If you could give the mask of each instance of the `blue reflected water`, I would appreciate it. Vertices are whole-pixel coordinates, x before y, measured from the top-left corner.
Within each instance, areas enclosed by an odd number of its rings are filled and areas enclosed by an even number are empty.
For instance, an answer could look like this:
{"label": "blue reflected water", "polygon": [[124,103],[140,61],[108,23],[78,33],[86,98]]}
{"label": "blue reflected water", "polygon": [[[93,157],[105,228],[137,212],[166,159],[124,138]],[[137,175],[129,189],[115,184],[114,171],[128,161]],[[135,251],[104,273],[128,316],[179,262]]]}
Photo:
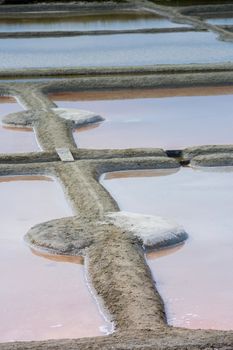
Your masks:
{"label": "blue reflected water", "polygon": [[107,66],[134,66],[160,64],[177,64],[227,62],[233,61],[233,44],[229,42],[218,41],[213,33],[197,33],[189,32],[187,33],[145,34],[111,35],[91,36],[85,36],[66,38],[14,39],[0,40],[0,68],[22,68],[45,67],[62,67]]}
{"label": "blue reflected water", "polygon": [[207,20],[207,22],[215,25],[233,25],[233,17],[228,17],[230,18],[211,18]]}

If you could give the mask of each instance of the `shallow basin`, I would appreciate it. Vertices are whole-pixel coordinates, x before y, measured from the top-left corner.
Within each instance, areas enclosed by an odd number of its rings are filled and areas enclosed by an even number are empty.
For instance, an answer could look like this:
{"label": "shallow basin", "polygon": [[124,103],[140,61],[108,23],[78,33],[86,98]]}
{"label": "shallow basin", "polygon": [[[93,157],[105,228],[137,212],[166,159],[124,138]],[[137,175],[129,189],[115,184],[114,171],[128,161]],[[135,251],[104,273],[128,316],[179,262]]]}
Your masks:
{"label": "shallow basin", "polygon": [[[174,0],[155,0],[155,2],[159,4],[169,6],[176,6],[180,7],[191,6],[210,5],[210,4],[212,5],[216,4],[218,5],[220,4],[219,0]],[[232,0],[224,0],[223,3],[226,4],[232,4]],[[200,7],[200,11],[201,13],[201,9]]]}
{"label": "shallow basin", "polygon": [[120,148],[143,147],[161,147],[165,149],[180,149],[191,146],[210,144],[233,144],[232,132],[233,127],[232,104],[233,87],[219,87],[213,88],[171,89],[140,91],[126,91],[86,93],[70,93],[50,95],[58,106],[64,108],[74,108],[92,111],[105,118],[105,122],[90,125],[77,129],[74,135],[78,147],[91,148]]}
{"label": "shallow basin", "polygon": [[232,43],[217,40],[215,34],[206,32],[183,32],[181,33],[149,34],[102,35],[92,35],[61,38],[2,39],[0,41],[0,69],[21,68],[71,67],[110,66],[139,66],[159,64],[220,63],[233,61],[233,54]]}
{"label": "shallow basin", "polygon": [[233,283],[231,267],[233,262],[232,250],[233,246],[233,219],[232,214],[233,198],[232,194],[233,188],[233,168],[205,170],[194,170],[190,168],[183,168],[179,171],[169,170],[155,170],[131,172],[117,172],[107,174],[101,178],[101,183],[111,194],[118,204],[121,210],[144,214],[158,215],[167,218],[172,219],[181,224],[189,235],[189,239],[184,245],[168,250],[158,251],[147,255],[147,260],[156,281],[156,285],[165,302],[168,323],[172,325],[186,328],[221,329],[226,330],[233,329],[232,309],[233,299]]}
{"label": "shallow basin", "polygon": [[232,25],[233,27],[233,16],[231,17],[222,17],[210,18],[206,20],[208,23],[216,25]]}
{"label": "shallow basin", "polygon": [[0,153],[20,153],[37,151],[41,150],[36,140],[36,138],[32,128],[27,128],[7,127],[2,124],[2,118],[8,114],[21,111],[23,109],[17,102],[14,98],[10,97],[6,97],[0,96]]}
{"label": "shallow basin", "polygon": [[25,244],[23,237],[30,228],[36,224],[53,219],[72,215],[72,211],[67,203],[60,185],[50,178],[40,176],[12,177],[0,178],[0,202],[1,222],[0,245],[1,249],[0,262],[1,285],[0,294],[0,342],[69,338],[103,335],[105,323],[86,284],[84,269],[81,258],[56,256],[50,255],[42,252],[32,251]]}
{"label": "shallow basin", "polygon": [[47,31],[81,31],[104,30],[125,30],[151,28],[163,28],[185,26],[181,24],[174,23],[161,16],[143,13],[142,14],[132,13],[124,13],[120,14],[116,13],[117,14],[89,15],[82,15],[74,17],[52,18],[15,19],[0,19],[0,32],[24,32]]}

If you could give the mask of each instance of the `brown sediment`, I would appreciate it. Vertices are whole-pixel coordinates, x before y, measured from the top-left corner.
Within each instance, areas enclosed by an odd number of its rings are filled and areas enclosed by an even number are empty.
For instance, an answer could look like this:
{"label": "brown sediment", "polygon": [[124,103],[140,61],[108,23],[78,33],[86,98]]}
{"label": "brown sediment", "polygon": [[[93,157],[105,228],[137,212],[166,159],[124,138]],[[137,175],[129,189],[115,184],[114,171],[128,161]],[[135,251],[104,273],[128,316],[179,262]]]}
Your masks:
{"label": "brown sediment", "polygon": [[84,258],[81,256],[72,256],[55,254],[51,254],[38,250],[31,248],[31,252],[35,255],[52,261],[64,263],[62,262],[71,263],[82,265],[84,265]]}
{"label": "brown sediment", "polygon": [[109,172],[104,175],[104,179],[108,180],[117,178],[117,179],[121,178],[142,177],[147,177],[164,176],[169,175],[179,170],[177,169],[163,170],[157,170],[151,169],[153,170],[148,170],[126,171]]}
{"label": "brown sediment", "polygon": [[[84,16],[96,15],[101,14],[119,14],[119,12],[122,14],[132,14],[132,12],[137,12],[137,6],[136,6],[127,0],[121,3],[114,1],[110,1],[103,3],[97,1],[93,1],[89,2],[85,1],[80,3],[75,1],[74,2],[62,3],[56,2],[32,4],[24,4],[24,7],[19,6],[12,4],[9,9],[9,4],[2,4],[0,14],[5,19],[20,18],[25,16],[25,11],[27,14],[27,18],[40,18],[42,13],[44,18],[59,18],[61,15],[65,17]],[[142,9],[143,14],[148,11]]]}
{"label": "brown sediment", "polygon": [[42,181],[51,182],[54,181],[50,178],[52,177],[40,176],[27,176],[29,175],[23,176],[23,175],[21,176],[1,176],[0,178],[0,182],[9,182],[26,181]]}
{"label": "brown sediment", "polygon": [[14,98],[10,96],[0,96],[0,104],[7,103],[17,103],[15,99],[16,98]]}
{"label": "brown sediment", "polygon": [[33,132],[33,128],[27,127],[23,128],[25,127],[18,127],[4,126],[3,124],[2,128],[7,130],[21,132],[19,131],[28,132]]}
{"label": "brown sediment", "polygon": [[233,94],[233,86],[209,86],[207,87],[200,87],[176,88],[168,89],[170,88],[162,89],[159,88],[155,89],[142,89],[110,91],[97,91],[73,92],[49,93],[48,96],[51,100],[56,101],[76,101],[103,100],[122,99],[145,98],[155,98],[179,96],[201,96],[220,95]]}
{"label": "brown sediment", "polygon": [[[78,128],[78,132],[83,132],[91,130],[97,128],[102,124],[100,123],[96,123],[94,124],[86,125],[82,127]],[[77,129],[74,129],[74,131],[77,131]]]}
{"label": "brown sediment", "polygon": [[183,243],[174,247],[161,249],[156,251],[151,251],[153,252],[146,253],[146,258],[149,260],[160,259],[158,258],[164,257],[168,255],[172,254],[182,249],[184,244]]}

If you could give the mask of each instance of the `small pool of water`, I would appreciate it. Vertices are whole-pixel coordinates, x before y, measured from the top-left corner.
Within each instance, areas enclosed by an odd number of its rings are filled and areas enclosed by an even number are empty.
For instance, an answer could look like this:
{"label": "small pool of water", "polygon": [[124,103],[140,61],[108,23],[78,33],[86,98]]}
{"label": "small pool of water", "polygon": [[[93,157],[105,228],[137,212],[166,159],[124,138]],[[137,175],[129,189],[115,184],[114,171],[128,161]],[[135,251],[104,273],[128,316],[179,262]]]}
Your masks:
{"label": "small pool of water", "polygon": [[[179,7],[188,6],[192,6],[205,5],[209,5],[220,4],[220,1],[218,0],[154,0],[155,3],[167,6],[181,6]],[[224,4],[232,4],[232,0],[225,0],[221,2]]]}
{"label": "small pool of water", "polygon": [[232,273],[230,268],[233,262],[233,238],[232,234],[233,224],[232,210],[233,202],[233,168],[206,171],[183,168],[179,171],[169,170],[162,170],[129,172],[109,173],[102,177],[101,183],[113,196],[122,210],[145,214],[157,215],[175,220],[184,227],[189,236],[188,241],[183,246],[148,254],[147,259],[159,291],[165,302],[168,323],[176,326],[188,328],[233,329],[232,309],[233,297],[232,291],[233,287]]}
{"label": "small pool of water", "polygon": [[121,14],[88,15],[73,16],[75,17],[51,18],[16,19],[0,19],[0,32],[24,32],[47,31],[81,31],[104,30],[125,30],[149,28],[163,28],[185,26],[183,25],[174,23],[161,16],[143,13],[141,14],[133,13],[131,14],[123,13]]}
{"label": "small pool of water", "polygon": [[60,185],[51,179],[43,176],[19,176],[15,177],[0,177],[0,200],[1,224],[0,245],[1,249],[0,260],[1,287],[0,292],[0,342],[71,338],[104,335],[100,328],[105,326],[105,322],[99,312],[97,306],[88,290],[85,279],[83,266],[80,258],[56,256],[31,251],[26,245],[23,238],[27,231],[36,224],[49,220],[73,215],[71,209],[67,203]]}
{"label": "small pool of water", "polygon": [[2,118],[11,113],[22,111],[23,109],[16,101],[13,97],[6,97],[0,96],[0,153],[20,153],[37,151],[41,150],[36,140],[35,134],[33,131],[33,129],[27,128],[7,127],[2,124]]}
{"label": "small pool of water", "polygon": [[227,17],[229,18],[225,17],[211,18],[210,18],[206,20],[208,23],[216,25],[233,25],[233,16],[231,17]]}
{"label": "small pool of water", "polygon": [[233,283],[231,267],[233,262],[232,250],[233,246],[233,219],[232,215],[233,199],[233,168],[213,169],[208,171],[196,170],[189,168],[183,168],[179,171],[169,170],[162,170],[129,172],[109,173],[102,177],[101,183],[111,194],[122,210],[145,214],[157,215],[175,220],[184,227],[189,236],[188,241],[183,246],[148,254],[147,258],[158,289],[165,302],[167,317],[169,324],[176,326],[188,328],[221,329],[226,330],[233,329],[232,307],[233,299]]}
{"label": "small pool of water", "polygon": [[86,126],[76,130],[73,135],[79,148],[118,148],[151,147],[161,147],[165,149],[181,149],[190,146],[209,144],[233,144],[232,132],[233,126],[233,108],[232,101],[233,87],[220,87],[215,88],[173,89],[139,91],[132,92],[128,91],[93,93],[72,93],[49,95],[60,108],[74,108],[92,111],[104,117],[105,121],[101,123]]}
{"label": "small pool of water", "polygon": [[21,68],[59,67],[122,66],[135,66],[161,64],[175,64],[233,62],[233,47],[232,43],[217,40],[214,33],[196,32],[187,32],[185,33],[147,34],[139,34],[84,36],[62,38],[3,39],[0,40],[0,69]]}

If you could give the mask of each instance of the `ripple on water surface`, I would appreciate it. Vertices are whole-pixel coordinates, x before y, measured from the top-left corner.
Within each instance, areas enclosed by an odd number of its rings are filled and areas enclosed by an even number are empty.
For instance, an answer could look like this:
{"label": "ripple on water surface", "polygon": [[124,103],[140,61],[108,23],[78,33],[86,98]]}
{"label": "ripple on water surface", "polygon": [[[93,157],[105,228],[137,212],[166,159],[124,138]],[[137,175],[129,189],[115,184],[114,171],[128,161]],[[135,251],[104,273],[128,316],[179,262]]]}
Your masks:
{"label": "ripple on water surface", "polygon": [[233,169],[229,168],[206,170],[194,170],[190,168],[183,168],[174,174],[174,170],[162,170],[131,172],[110,173],[103,176],[101,182],[112,195],[122,210],[145,214],[157,215],[173,219],[183,226],[189,235],[189,239],[183,246],[168,250],[147,254],[148,263],[156,281],[156,285],[165,302],[167,316],[169,324],[188,328],[221,329],[226,330],[233,329],[232,307],[233,301],[233,283],[231,267],[233,262],[232,250],[233,246],[233,219],[232,215],[233,199]]}
{"label": "ripple on water surface", "polygon": [[1,285],[0,294],[0,342],[70,338],[104,335],[99,328],[106,325],[85,283],[84,269],[80,258],[56,256],[30,251],[23,240],[25,233],[34,225],[45,221],[61,217],[71,216],[72,212],[66,201],[60,186],[57,182],[45,177],[14,177],[0,178],[0,199],[1,224],[0,245],[1,249],[0,262]]}

